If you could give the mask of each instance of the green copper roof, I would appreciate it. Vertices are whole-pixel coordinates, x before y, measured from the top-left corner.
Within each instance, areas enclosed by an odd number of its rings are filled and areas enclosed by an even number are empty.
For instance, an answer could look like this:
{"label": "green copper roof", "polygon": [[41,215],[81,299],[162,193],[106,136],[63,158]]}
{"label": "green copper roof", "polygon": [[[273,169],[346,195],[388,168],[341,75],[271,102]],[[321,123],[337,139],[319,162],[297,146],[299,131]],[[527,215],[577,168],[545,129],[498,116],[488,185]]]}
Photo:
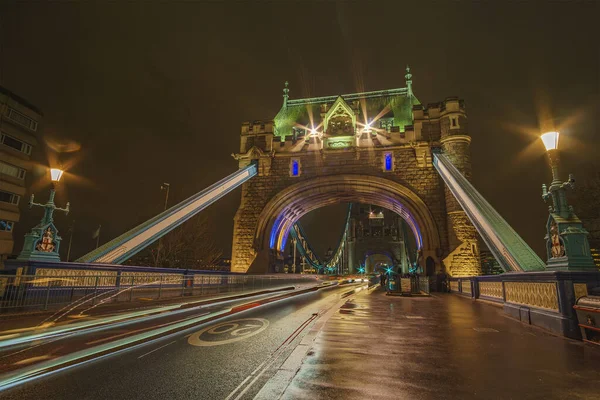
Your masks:
{"label": "green copper roof", "polygon": [[[399,127],[402,132],[405,125],[412,125],[412,106],[421,103],[407,88],[402,88],[319,97],[300,99],[289,99],[287,85],[284,91],[284,104],[274,119],[275,127],[275,135],[280,136],[292,135],[292,128],[297,125],[311,127],[311,116],[313,126],[318,126],[321,122],[321,105],[327,104],[328,110],[339,96],[349,105],[356,101],[364,102],[368,120],[371,121],[388,106],[389,110],[379,118],[394,118],[393,125]],[[364,124],[363,106],[361,104],[358,108],[357,120]]]}

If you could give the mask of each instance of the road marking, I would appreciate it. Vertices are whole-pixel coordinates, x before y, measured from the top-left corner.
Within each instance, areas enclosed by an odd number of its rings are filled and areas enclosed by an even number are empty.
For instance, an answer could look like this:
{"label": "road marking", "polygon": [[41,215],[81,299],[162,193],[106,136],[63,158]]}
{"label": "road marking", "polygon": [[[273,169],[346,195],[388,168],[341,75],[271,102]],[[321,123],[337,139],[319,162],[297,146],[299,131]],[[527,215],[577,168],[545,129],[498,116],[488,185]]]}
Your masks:
{"label": "road marking", "polygon": [[474,328],[472,329],[478,332],[485,333],[495,333],[499,332],[498,330],[491,328]]}
{"label": "road marking", "polygon": [[205,314],[196,315],[182,319],[183,320],[172,321],[162,324],[143,328],[131,331],[127,331],[123,333],[104,338],[102,338],[92,341],[86,343],[86,345],[90,345],[100,343],[121,337],[129,335],[134,333],[141,332],[165,326],[176,323],[185,321],[201,316],[209,314],[210,313],[203,313]]}
{"label": "road marking", "polygon": [[171,342],[153,350],[138,357],[138,359],[140,359],[154,352],[170,345],[171,344],[175,343],[177,341],[173,341]]}
{"label": "road marking", "polygon": [[[271,355],[271,356],[264,361],[229,394],[225,400],[229,400],[236,396],[233,400],[239,400],[256,382],[285,352],[293,342],[307,326],[319,316],[319,313],[314,313],[305,321],[289,336],[284,341]],[[247,385],[246,383],[252,378],[252,379]]]}
{"label": "road marking", "polygon": [[255,335],[266,329],[269,325],[269,321],[261,318],[247,318],[238,320],[224,322],[217,325],[210,326],[199,331],[191,335],[188,339],[188,344],[195,346],[214,346],[226,344],[242,340]]}

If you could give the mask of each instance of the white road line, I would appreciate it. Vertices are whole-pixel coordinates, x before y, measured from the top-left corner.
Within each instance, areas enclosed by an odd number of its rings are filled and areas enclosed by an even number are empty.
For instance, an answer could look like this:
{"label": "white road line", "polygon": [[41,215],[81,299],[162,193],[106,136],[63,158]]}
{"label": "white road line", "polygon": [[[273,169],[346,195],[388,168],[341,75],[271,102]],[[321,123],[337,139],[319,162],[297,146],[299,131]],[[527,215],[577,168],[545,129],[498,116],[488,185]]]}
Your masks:
{"label": "white road line", "polygon": [[168,346],[169,345],[174,343],[177,341],[173,341],[171,342],[153,350],[138,357],[138,359],[140,359],[156,351]]}
{"label": "white road line", "polygon": [[[273,354],[262,363],[253,371],[227,396],[225,400],[229,400],[236,396],[233,400],[239,400],[254,384],[285,352],[293,342],[311,322],[315,320],[317,314],[313,314],[310,318],[302,323],[297,330],[292,333]],[[245,384],[252,378],[253,378],[247,385]]]}

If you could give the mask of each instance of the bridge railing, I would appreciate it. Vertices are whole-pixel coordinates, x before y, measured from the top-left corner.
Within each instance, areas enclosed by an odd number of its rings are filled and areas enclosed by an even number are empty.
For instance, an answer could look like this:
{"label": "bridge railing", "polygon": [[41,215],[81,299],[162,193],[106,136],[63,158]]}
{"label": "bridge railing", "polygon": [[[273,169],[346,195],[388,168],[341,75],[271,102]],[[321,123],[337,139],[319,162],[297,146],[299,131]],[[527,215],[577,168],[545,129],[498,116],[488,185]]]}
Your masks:
{"label": "bridge railing", "polygon": [[505,313],[525,323],[538,326],[562,335],[573,338],[580,338],[580,331],[577,325],[576,315],[573,308],[577,299],[588,294],[588,290],[600,286],[600,272],[586,272],[547,271],[543,272],[507,273],[498,275],[449,278],[449,289],[451,293],[461,295],[476,300],[495,303],[503,307]]}
{"label": "bridge railing", "polygon": [[144,301],[189,296],[212,296],[224,294],[247,293],[290,286],[314,286],[320,282],[319,276],[311,275],[233,275],[205,274],[184,275],[176,274],[114,274],[106,273],[90,275],[26,275],[0,276],[0,313],[17,312],[36,310],[45,310],[61,306],[74,307],[80,311],[103,304],[121,302]]}

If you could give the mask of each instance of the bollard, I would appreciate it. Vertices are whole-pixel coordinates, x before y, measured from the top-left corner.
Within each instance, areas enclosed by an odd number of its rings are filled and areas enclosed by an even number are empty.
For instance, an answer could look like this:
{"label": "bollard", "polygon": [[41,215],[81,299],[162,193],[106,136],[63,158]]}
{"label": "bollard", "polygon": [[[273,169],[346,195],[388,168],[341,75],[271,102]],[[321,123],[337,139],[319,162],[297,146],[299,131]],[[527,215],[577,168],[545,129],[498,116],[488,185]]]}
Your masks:
{"label": "bollard", "polygon": [[132,302],[132,299],[134,287],[134,276],[131,276],[130,292],[129,295],[129,302]]}
{"label": "bollard", "polygon": [[98,286],[99,276],[96,276],[95,282],[94,293],[92,300],[92,305],[94,305],[96,300]]}
{"label": "bollard", "polygon": [[50,292],[50,280],[48,281],[46,297],[44,308],[44,310],[46,310],[48,309],[48,305]]}
{"label": "bollard", "polygon": [[160,278],[159,284],[158,299],[162,298],[161,297],[162,287],[163,278],[163,275],[161,275]]}

